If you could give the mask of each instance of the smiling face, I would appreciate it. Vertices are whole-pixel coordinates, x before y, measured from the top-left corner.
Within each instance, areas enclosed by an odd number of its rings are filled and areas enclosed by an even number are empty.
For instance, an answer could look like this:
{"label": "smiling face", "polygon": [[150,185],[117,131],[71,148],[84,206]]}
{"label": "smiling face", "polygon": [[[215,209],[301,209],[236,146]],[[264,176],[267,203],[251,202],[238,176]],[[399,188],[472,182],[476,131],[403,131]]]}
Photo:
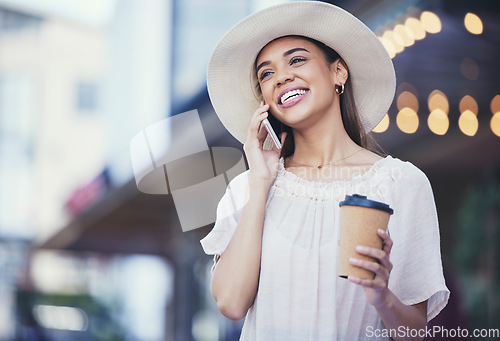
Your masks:
{"label": "smiling face", "polygon": [[313,43],[299,37],[283,37],[272,42],[263,48],[256,61],[256,72],[264,102],[270,105],[271,112],[277,119],[291,127],[299,127],[307,122],[316,122],[324,113],[338,108],[338,96],[335,92],[335,85],[343,84],[347,78],[347,71],[341,64],[339,60],[330,63],[326,61],[325,56],[321,49]]}

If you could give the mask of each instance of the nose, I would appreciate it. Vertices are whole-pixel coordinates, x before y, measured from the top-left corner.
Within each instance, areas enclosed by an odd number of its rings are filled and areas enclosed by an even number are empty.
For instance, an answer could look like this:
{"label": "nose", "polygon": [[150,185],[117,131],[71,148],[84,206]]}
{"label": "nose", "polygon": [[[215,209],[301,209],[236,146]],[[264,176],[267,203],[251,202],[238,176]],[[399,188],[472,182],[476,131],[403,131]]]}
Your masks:
{"label": "nose", "polygon": [[287,83],[294,80],[294,74],[288,69],[284,69],[276,72],[278,72],[278,74],[276,76],[276,86],[279,86],[285,83]]}

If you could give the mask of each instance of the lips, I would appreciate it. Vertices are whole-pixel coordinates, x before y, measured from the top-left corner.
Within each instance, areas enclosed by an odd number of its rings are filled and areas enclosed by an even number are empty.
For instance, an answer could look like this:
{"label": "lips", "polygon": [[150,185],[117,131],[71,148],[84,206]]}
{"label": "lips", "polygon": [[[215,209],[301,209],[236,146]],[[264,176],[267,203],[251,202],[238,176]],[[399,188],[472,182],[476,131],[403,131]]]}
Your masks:
{"label": "lips", "polygon": [[309,89],[308,89],[304,87],[296,86],[292,86],[294,87],[289,87],[281,91],[278,97],[278,105],[279,105],[285,108],[293,105],[297,103],[308,93]]}

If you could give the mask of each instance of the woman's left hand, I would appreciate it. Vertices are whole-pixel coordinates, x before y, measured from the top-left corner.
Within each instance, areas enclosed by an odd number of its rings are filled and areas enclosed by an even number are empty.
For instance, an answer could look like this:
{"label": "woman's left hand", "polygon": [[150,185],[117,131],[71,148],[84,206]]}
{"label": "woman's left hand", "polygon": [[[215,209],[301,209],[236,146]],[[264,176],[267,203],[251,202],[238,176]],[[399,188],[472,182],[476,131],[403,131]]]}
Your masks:
{"label": "woman's left hand", "polygon": [[360,267],[375,273],[375,277],[373,280],[367,279],[361,279],[353,276],[349,276],[348,279],[352,282],[363,286],[368,302],[376,307],[380,307],[386,305],[389,298],[389,292],[388,285],[390,273],[393,266],[389,259],[389,255],[393,244],[392,240],[387,232],[383,230],[378,230],[378,234],[383,240],[383,250],[362,246],[357,246],[356,251],[361,254],[372,257],[378,260],[377,262],[361,260],[357,258],[353,258],[350,260],[352,265]]}

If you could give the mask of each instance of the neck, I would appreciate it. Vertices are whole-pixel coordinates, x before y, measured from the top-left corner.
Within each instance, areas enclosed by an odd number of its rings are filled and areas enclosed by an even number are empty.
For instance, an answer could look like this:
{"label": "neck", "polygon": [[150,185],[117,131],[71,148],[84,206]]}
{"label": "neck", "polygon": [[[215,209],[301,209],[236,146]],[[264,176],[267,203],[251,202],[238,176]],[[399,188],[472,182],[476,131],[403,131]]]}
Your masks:
{"label": "neck", "polygon": [[336,161],[346,157],[355,152],[360,148],[348,135],[343,125],[340,111],[335,115],[328,115],[321,120],[321,124],[316,124],[304,129],[296,129],[293,131],[295,143],[295,151],[292,157],[293,161],[298,163],[310,165],[321,165]]}

